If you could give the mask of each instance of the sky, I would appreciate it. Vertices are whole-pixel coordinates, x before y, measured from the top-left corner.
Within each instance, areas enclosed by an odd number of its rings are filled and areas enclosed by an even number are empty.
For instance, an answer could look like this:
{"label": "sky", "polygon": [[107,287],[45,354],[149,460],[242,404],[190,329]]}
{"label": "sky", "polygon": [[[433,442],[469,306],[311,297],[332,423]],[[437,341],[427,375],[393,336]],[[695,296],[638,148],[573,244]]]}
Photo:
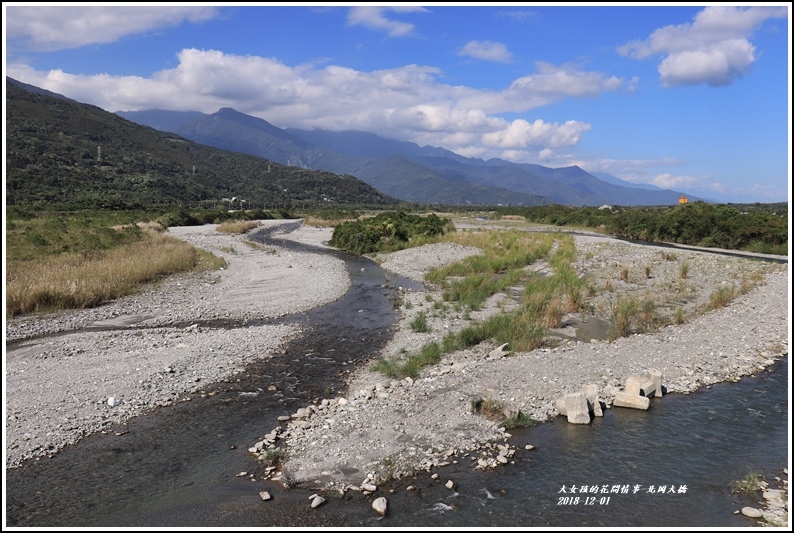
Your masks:
{"label": "sky", "polygon": [[328,3],[169,4],[165,3],[53,4],[3,3],[4,73],[10,77],[113,112],[157,109],[214,112],[227,106],[284,128],[368,131],[389,138],[442,147],[467,157],[494,158],[555,168],[577,165],[588,172],[607,173],[632,183],[652,185],[719,202],[781,202],[790,201],[791,151],[791,46],[790,3],[742,4],[544,4],[540,3],[428,4]]}

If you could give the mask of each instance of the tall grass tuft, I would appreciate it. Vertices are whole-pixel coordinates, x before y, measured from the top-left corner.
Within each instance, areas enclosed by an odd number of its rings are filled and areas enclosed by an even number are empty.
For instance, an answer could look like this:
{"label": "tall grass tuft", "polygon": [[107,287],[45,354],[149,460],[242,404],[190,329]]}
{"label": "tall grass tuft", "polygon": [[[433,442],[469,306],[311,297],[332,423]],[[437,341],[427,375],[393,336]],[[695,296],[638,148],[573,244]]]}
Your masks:
{"label": "tall grass tuft", "polygon": [[679,268],[679,277],[682,279],[687,279],[689,274],[689,263],[687,262],[682,262]]}
{"label": "tall grass tuft", "polygon": [[179,272],[191,270],[197,265],[199,258],[194,248],[185,242],[163,234],[147,232],[143,240],[113,249],[81,253],[71,253],[30,261],[15,262],[7,264],[6,285],[6,316],[14,316],[25,313],[44,312],[73,308],[89,308],[136,291],[140,284],[148,282]]}
{"label": "tall grass tuft", "polygon": [[632,297],[620,298],[613,303],[610,310],[612,321],[612,325],[610,329],[609,336],[610,340],[614,340],[618,338],[627,336],[630,332],[631,328],[632,318],[635,314],[640,304],[636,298]]}
{"label": "tall grass tuft", "polygon": [[427,316],[425,312],[419,312],[410,324],[411,331],[422,333],[429,331],[429,326],[427,320]]}
{"label": "tall grass tuft", "polygon": [[715,310],[725,306],[731,301],[739,295],[735,286],[731,285],[732,286],[722,286],[713,291],[710,295],[708,307],[709,310]]}
{"label": "tall grass tuft", "polygon": [[260,221],[251,221],[247,220],[243,221],[237,220],[229,220],[218,225],[216,229],[219,233],[230,234],[243,234],[260,225]]}

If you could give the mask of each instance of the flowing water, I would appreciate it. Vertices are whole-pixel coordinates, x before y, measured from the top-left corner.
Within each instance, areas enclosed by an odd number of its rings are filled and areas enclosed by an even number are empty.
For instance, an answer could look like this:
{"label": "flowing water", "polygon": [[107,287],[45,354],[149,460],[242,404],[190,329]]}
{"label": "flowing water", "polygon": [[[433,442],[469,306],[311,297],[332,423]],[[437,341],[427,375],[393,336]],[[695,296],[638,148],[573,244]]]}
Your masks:
{"label": "flowing water", "polygon": [[[653,400],[649,412],[614,408],[588,426],[570,425],[563,419],[514,432],[510,442],[519,448],[514,463],[489,472],[473,471],[471,458],[459,457],[456,464],[443,468],[437,481],[426,475],[396,481],[379,491],[389,498],[389,515],[380,519],[370,507],[371,496],[350,492],[315,509],[309,509],[310,487],[287,489],[275,482],[253,481],[237,472],[261,473],[261,468],[246,449],[277,425],[277,416],[293,412],[313,400],[344,392],[345,373],[375,356],[390,337],[396,316],[391,302],[397,285],[417,287],[410,282],[387,274],[370,261],[342,254],[354,285],[342,299],[297,317],[307,335],[291,343],[284,353],[253,365],[239,375],[205,389],[218,392],[129,420],[120,437],[110,432],[91,436],[55,455],[6,472],[7,526],[96,527],[554,527],[702,527],[744,527],[755,522],[732,512],[753,502],[747,497],[731,494],[730,483],[753,471],[772,479],[788,461],[788,357],[760,375],[729,384],[720,384],[690,395],[670,395]],[[276,383],[282,393],[251,395],[239,394]],[[272,492],[274,501],[263,502],[258,495],[263,489]],[[456,481],[455,491],[444,487],[447,478]],[[537,447],[530,451],[523,450],[526,443]]]}

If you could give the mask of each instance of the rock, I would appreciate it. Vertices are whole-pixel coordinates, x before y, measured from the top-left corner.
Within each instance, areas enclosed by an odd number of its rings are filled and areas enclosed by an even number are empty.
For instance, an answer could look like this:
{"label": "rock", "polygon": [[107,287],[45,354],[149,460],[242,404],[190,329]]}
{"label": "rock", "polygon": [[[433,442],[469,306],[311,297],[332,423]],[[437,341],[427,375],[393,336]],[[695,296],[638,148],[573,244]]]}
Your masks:
{"label": "rock", "polygon": [[639,396],[641,392],[641,389],[646,380],[643,376],[629,376],[626,380],[625,386],[624,390],[625,394]]}
{"label": "rock", "polygon": [[567,394],[565,397],[565,401],[567,418],[569,423],[578,424],[589,424],[591,420],[586,398],[584,392],[579,392],[577,393]]}
{"label": "rock", "polygon": [[121,404],[121,399],[112,396],[108,398],[107,402],[109,406],[114,407],[115,407]]}
{"label": "rock", "polygon": [[651,383],[648,389],[644,388],[643,392],[646,397],[660,397],[663,395],[662,378],[662,373],[657,369],[650,369],[647,374],[648,379]]}
{"label": "rock", "polygon": [[505,464],[508,462],[507,458],[503,455],[498,455],[496,459],[499,463]]}
{"label": "rock", "polygon": [[268,501],[272,499],[272,497],[269,492],[265,491],[261,491],[259,494],[261,499],[264,501]]}
{"label": "rock", "polygon": [[365,483],[361,485],[361,489],[365,491],[371,492],[375,492],[377,490],[377,486],[373,484]]}
{"label": "rock", "polygon": [[453,481],[452,480],[448,480],[446,484],[445,483],[446,488],[450,489],[450,490],[454,489],[455,486]]}
{"label": "rock", "polygon": [[500,346],[489,353],[487,359],[491,360],[503,358],[508,352],[506,349],[509,343],[505,343]]}
{"label": "rock", "polygon": [[650,402],[649,398],[643,396],[631,394],[623,392],[616,392],[613,405],[617,407],[624,407],[645,410],[649,409]]}
{"label": "rock", "polygon": [[379,515],[384,516],[387,514],[388,504],[388,500],[384,497],[379,497],[372,502],[372,507]]}
{"label": "rock", "polygon": [[314,495],[314,498],[311,499],[311,508],[315,508],[320,506],[321,505],[326,501],[323,497],[318,495]]}
{"label": "rock", "polygon": [[760,518],[763,514],[761,510],[754,508],[747,506],[749,507],[746,507],[742,508],[741,513],[746,516],[753,518]]}
{"label": "rock", "polygon": [[585,394],[588,406],[589,411],[592,415],[600,417],[603,416],[603,412],[601,408],[601,403],[598,397],[598,387],[595,384],[583,385],[583,393]]}

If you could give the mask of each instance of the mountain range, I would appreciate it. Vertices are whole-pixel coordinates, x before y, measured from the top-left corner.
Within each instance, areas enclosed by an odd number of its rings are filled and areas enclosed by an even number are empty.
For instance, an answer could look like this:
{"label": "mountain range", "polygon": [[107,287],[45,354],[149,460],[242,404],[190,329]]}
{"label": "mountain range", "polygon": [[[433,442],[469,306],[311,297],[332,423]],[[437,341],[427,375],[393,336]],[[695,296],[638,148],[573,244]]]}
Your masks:
{"label": "mountain range", "polygon": [[7,205],[48,205],[70,209],[79,208],[144,208],[156,205],[171,205],[216,207],[226,205],[238,207],[283,208],[351,206],[393,209],[401,203],[353,176],[280,164],[274,161],[236,151],[228,151],[197,143],[180,136],[135,123],[95,106],[81,103],[59,95],[6,77],[6,163],[5,188]]}
{"label": "mountain range", "polygon": [[608,174],[593,175],[576,166],[556,168],[491,159],[467,158],[442,148],[384,138],[372,133],[350,130],[344,131],[281,129],[262,119],[239,112],[231,108],[222,108],[213,114],[161,110],[119,111],[118,115],[137,123],[170,132],[202,144],[259,156],[282,164],[352,175],[369,184],[384,194],[404,201],[429,204],[460,205],[541,205],[550,203],[577,206],[621,205],[630,206],[676,205],[683,193],[647,185],[636,185]]}

